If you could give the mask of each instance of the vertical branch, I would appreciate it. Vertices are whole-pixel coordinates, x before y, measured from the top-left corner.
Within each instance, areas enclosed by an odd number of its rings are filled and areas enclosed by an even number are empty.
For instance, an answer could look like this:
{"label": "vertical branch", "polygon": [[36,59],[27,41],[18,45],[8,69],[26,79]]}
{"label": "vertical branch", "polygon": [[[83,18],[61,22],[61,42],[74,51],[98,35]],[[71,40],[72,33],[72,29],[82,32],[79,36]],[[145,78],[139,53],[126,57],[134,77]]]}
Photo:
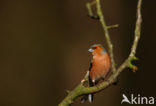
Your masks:
{"label": "vertical branch", "polygon": [[91,6],[92,7],[95,3],[96,5],[96,1],[94,0],[94,1],[86,3],[86,7],[88,10],[88,15],[92,17],[93,15],[94,17],[92,10]]}
{"label": "vertical branch", "polygon": [[132,43],[131,51],[129,56],[122,65],[121,64],[117,71],[117,73],[120,68],[124,69],[124,68],[128,67],[132,69],[133,69],[134,73],[137,69],[137,67],[131,63],[133,60],[137,60],[136,56],[135,56],[138,43],[140,38],[141,30],[142,17],[141,10],[142,0],[138,0],[137,6],[137,10],[136,15],[137,15],[136,19],[136,23],[135,27],[134,36],[133,45]]}
{"label": "vertical branch", "polygon": [[135,31],[133,44],[131,50],[130,56],[134,56],[136,52],[136,48],[138,44],[138,40],[140,39],[141,27],[142,18],[141,14],[141,10],[142,0],[138,0],[137,11],[136,15],[137,13],[137,18],[136,22]]}
{"label": "vertical branch", "polygon": [[99,15],[100,22],[104,31],[105,36],[107,44],[109,50],[110,58],[111,56],[112,70],[114,74],[116,70],[114,57],[113,52],[113,45],[112,45],[109,33],[108,29],[110,28],[106,25],[106,24],[103,13],[102,12],[100,1],[101,0],[96,0],[96,5],[97,11],[98,17]]}

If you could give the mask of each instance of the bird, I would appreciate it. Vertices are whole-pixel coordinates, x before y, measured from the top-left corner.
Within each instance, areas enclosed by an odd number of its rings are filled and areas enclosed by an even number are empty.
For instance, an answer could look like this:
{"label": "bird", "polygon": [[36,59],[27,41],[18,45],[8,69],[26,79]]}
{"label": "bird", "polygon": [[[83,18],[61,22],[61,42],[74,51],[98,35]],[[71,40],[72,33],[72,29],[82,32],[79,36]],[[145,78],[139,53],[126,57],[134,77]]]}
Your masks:
{"label": "bird", "polygon": [[[100,44],[95,44],[91,46],[88,51],[92,54],[92,58],[89,69],[89,73],[88,77],[89,85],[90,87],[94,86],[102,79],[104,80],[106,76],[107,76],[110,71],[111,63],[110,57],[105,48]],[[81,99],[81,103],[85,102],[87,99],[89,102],[93,102],[93,93],[89,94],[87,94],[82,97]]]}

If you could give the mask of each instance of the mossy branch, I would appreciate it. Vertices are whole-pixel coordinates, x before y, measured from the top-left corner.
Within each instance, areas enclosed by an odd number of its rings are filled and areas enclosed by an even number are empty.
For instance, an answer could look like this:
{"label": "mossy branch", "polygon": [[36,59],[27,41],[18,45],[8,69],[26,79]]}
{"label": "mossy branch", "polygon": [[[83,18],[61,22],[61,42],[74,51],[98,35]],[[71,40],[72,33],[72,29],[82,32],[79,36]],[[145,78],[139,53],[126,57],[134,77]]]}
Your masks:
{"label": "mossy branch", "polygon": [[[131,63],[132,61],[138,59],[135,56],[138,43],[139,39],[140,39],[141,25],[142,22],[141,9],[142,0],[138,0],[137,9],[137,16],[135,29],[134,36],[134,40],[131,49],[131,51],[127,59],[116,69],[115,64],[115,62],[113,56],[113,46],[110,39],[109,33],[108,31],[109,27],[112,28],[112,27],[106,25],[103,14],[101,9],[100,0],[96,0],[91,3],[87,3],[87,7],[89,12],[89,15],[93,15],[90,5],[91,6],[95,4],[96,4],[97,12],[98,17],[99,15],[99,20],[101,24],[104,31],[105,37],[108,45],[109,51],[111,58],[113,74],[108,78],[108,80],[101,83],[95,86],[91,87],[84,87],[82,82],[72,91],[68,92],[68,94],[65,98],[59,105],[60,106],[68,106],[72,104],[76,98],[85,94],[91,93],[95,93],[100,91],[110,86],[116,79],[122,71],[126,68],[130,68],[134,71],[138,68]],[[88,73],[87,73],[84,78],[85,81],[87,81],[87,79]]]}

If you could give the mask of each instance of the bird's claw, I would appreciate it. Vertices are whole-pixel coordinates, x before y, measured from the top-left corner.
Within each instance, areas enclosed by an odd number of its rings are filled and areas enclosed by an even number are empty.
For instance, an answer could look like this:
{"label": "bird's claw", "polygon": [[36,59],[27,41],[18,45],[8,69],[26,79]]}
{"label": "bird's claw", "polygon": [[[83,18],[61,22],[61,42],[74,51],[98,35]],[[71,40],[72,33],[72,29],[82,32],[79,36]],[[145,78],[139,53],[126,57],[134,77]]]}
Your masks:
{"label": "bird's claw", "polygon": [[84,83],[86,81],[83,79],[82,78],[81,83]]}

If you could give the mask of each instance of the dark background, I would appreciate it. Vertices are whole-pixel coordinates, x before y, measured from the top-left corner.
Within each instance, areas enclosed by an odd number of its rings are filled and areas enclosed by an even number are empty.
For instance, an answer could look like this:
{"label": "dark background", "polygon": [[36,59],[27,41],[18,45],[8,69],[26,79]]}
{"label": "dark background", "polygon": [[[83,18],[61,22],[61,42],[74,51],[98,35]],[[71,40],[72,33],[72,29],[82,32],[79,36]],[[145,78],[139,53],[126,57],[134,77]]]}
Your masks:
{"label": "dark background", "polygon": [[[0,106],[56,106],[66,95],[66,90],[72,90],[81,81],[89,66],[91,56],[88,52],[88,48],[95,43],[101,43],[107,48],[101,26],[97,20],[93,20],[87,17],[87,11],[85,7],[86,0],[12,0],[0,0],[0,75]],[[155,42],[156,36],[156,21],[155,23],[156,15],[155,13],[156,9],[156,0],[143,0],[143,19],[141,39],[139,43],[136,56],[140,59],[135,63],[139,68],[135,74],[129,69],[124,70],[119,77],[119,82],[117,86],[112,86],[105,90],[95,95],[95,101],[91,104],[87,103],[81,104],[78,98],[72,106],[107,106],[120,105],[123,93],[128,96],[132,94],[150,97],[151,96],[156,97],[156,72],[155,68],[156,64],[155,60],[156,58]],[[111,37],[114,47],[115,58],[118,66],[122,63],[127,56],[128,56],[133,39],[134,29],[135,25],[136,7],[137,0],[101,0],[104,15],[106,19],[107,25],[119,24],[119,28],[111,29],[110,31]]]}

